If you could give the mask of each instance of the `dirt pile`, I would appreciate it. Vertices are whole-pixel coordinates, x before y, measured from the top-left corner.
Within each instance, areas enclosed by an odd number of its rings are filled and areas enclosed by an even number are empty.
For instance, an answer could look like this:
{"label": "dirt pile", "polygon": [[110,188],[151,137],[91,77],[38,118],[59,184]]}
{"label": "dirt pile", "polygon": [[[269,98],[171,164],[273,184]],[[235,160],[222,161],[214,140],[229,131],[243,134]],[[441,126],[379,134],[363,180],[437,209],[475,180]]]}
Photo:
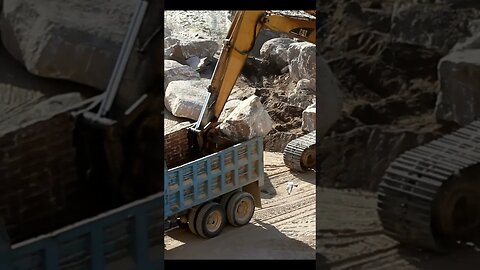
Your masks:
{"label": "dirt pile", "polygon": [[[319,6],[319,22],[317,47],[318,53],[324,57],[340,83],[345,97],[342,117],[329,132],[329,136],[320,146],[316,159],[320,164],[320,174],[319,185],[335,187],[360,187],[375,190],[380,179],[390,160],[402,152],[439,136],[455,128],[455,124],[447,123],[437,124],[434,113],[439,87],[437,66],[440,60],[459,42],[472,35],[472,23],[478,16],[478,11],[470,8],[460,8],[447,4],[430,4],[419,1],[323,1]],[[425,10],[432,10],[437,16],[425,16]],[[447,32],[454,33],[447,38],[443,38]],[[444,20],[447,19],[447,29]]]}

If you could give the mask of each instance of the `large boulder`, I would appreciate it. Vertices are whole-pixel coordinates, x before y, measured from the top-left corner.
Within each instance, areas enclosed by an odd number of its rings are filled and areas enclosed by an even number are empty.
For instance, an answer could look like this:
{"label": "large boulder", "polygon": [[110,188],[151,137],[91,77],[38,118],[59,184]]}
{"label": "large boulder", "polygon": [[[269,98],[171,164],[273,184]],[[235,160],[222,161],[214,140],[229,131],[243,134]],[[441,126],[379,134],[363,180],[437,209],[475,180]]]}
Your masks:
{"label": "large boulder", "polygon": [[137,1],[117,0],[96,1],[90,0],[81,1],[49,0],[4,0],[1,17],[0,28],[3,43],[9,52],[33,74],[44,77],[65,79],[88,85],[102,90],[106,88],[136,5]]}
{"label": "large boulder", "polygon": [[318,77],[317,86],[317,96],[318,100],[317,102],[319,106],[318,117],[317,135],[320,138],[325,135],[330,128],[340,118],[343,106],[343,94],[339,87],[338,82],[324,58],[318,55],[317,55],[316,59],[317,79]]}
{"label": "large boulder", "polygon": [[252,49],[249,53],[249,55],[255,57],[259,57],[261,56],[260,51],[263,46],[265,42],[272,39],[281,37],[285,38],[289,36],[285,34],[267,29],[262,29],[258,34],[256,38],[255,43]]}
{"label": "large boulder", "polygon": [[184,58],[187,59],[195,56],[201,58],[205,57],[209,58],[213,57],[219,48],[219,44],[213,40],[197,39],[183,39],[185,40],[180,40],[179,44],[181,48]]}
{"label": "large boulder", "polygon": [[306,79],[315,80],[316,76],[315,64],[316,52],[316,45],[308,42],[298,42],[290,44],[287,53],[289,64],[289,70],[291,78],[294,80]]}
{"label": "large boulder", "polygon": [[175,81],[197,80],[200,79],[200,75],[196,70],[191,67],[187,65],[183,65],[173,60],[164,60],[164,90],[166,90],[170,82]]}
{"label": "large boulder", "polygon": [[316,103],[313,103],[313,104],[307,107],[302,113],[302,125],[301,127],[303,131],[307,131],[308,132],[314,131],[316,128]]}
{"label": "large boulder", "polygon": [[275,38],[265,42],[262,46],[260,50],[260,54],[262,58],[268,61],[277,68],[281,69],[288,65],[288,59],[287,52],[290,44],[294,43],[293,39],[287,38]]}
{"label": "large boulder", "polygon": [[258,96],[253,95],[239,103],[238,105],[217,128],[223,135],[229,138],[233,142],[241,142],[257,136],[261,136],[263,137],[272,130],[273,121],[264,108]]}
{"label": "large boulder", "polygon": [[440,60],[438,71],[439,73],[440,89],[435,110],[435,114],[438,121],[452,121],[462,125],[467,124],[480,116],[480,80],[478,80],[480,73],[480,50],[468,50],[451,53]]}
{"label": "large boulder", "polygon": [[460,40],[470,36],[470,32],[468,26],[471,19],[475,17],[475,12],[471,10],[465,11],[454,10],[447,5],[416,4],[402,7],[395,10],[392,16],[392,26],[391,33],[395,42],[417,45],[436,50],[445,54]]}
{"label": "large boulder", "polygon": [[184,81],[174,81],[169,84],[166,90],[164,99],[165,103],[165,108],[177,117],[187,118],[196,121],[200,114],[207,92],[207,88],[211,81],[207,79],[198,79],[200,80]]}

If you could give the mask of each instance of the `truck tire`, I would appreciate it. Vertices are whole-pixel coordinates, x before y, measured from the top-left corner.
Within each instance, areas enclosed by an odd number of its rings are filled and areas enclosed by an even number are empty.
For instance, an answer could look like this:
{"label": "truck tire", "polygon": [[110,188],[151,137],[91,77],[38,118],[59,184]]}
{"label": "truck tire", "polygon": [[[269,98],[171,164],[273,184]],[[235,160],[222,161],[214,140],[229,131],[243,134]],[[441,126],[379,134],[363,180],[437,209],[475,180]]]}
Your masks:
{"label": "truck tire", "polygon": [[197,226],[195,226],[197,215],[197,213],[199,208],[198,206],[191,209],[188,214],[188,227],[191,232],[196,235],[198,235],[198,234],[195,227]]}
{"label": "truck tire", "polygon": [[195,226],[197,233],[201,236],[205,238],[212,238],[220,234],[226,224],[226,216],[225,211],[219,203],[209,202],[201,207],[196,218],[195,222],[196,226]]}
{"label": "truck tire", "polygon": [[233,195],[237,193],[235,192],[231,192],[229,193],[228,193],[222,196],[221,200],[220,201],[221,206],[225,209],[226,212],[227,210],[228,203]]}
{"label": "truck tire", "polygon": [[227,205],[227,216],[229,223],[233,226],[241,226],[245,225],[249,223],[254,213],[255,209],[255,201],[253,197],[250,193],[246,192],[238,192],[231,197]]}

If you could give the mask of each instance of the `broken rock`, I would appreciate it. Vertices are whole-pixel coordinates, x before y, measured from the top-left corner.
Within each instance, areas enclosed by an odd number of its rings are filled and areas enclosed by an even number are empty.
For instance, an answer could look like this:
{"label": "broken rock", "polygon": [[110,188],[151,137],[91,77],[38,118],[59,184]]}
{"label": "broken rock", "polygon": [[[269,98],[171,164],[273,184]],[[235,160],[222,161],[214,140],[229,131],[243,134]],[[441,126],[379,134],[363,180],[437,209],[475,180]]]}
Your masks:
{"label": "broken rock", "polygon": [[314,103],[306,108],[302,113],[302,130],[305,131],[310,132],[315,130],[316,128],[316,103]]}
{"label": "broken rock", "polygon": [[213,40],[197,39],[190,40],[181,40],[179,45],[180,45],[185,59],[195,56],[202,58],[206,57],[209,58],[213,57],[219,48],[219,44]]}
{"label": "broken rock", "polygon": [[169,83],[173,81],[196,80],[200,79],[200,76],[198,72],[191,67],[187,65],[183,65],[173,60],[164,60],[164,89],[166,90]]}
{"label": "broken rock", "polygon": [[173,116],[187,118],[196,121],[200,114],[207,92],[207,88],[210,83],[210,79],[197,79],[199,80],[185,81],[176,81],[170,82],[166,89],[164,101],[165,101],[165,108],[173,114]]}
{"label": "broken rock", "polygon": [[437,99],[437,103],[435,109],[435,114],[438,121],[452,121],[461,125],[467,124],[480,116],[480,82],[478,78],[480,75],[480,50],[466,50],[452,53],[442,58],[439,64],[439,70],[440,91]]}
{"label": "broken rock", "polygon": [[264,108],[258,96],[253,95],[239,103],[239,104],[225,120],[217,127],[220,132],[234,142],[240,142],[259,136],[263,137],[272,130],[273,121]]}
{"label": "broken rock", "polygon": [[87,0],[83,1],[43,0],[4,0],[2,10],[0,27],[2,41],[6,49],[33,74],[43,77],[64,79],[84,84],[102,90],[106,88],[131,19],[132,14],[135,9],[136,1],[116,0],[97,1]]}
{"label": "broken rock", "polygon": [[223,122],[226,117],[241,103],[241,100],[236,99],[232,99],[232,100],[227,101],[221,114],[218,120],[218,122]]}
{"label": "broken rock", "polygon": [[288,65],[288,60],[287,51],[289,47],[294,41],[289,38],[275,38],[270,40],[269,40],[264,43],[260,50],[260,55],[266,60],[273,64],[276,68],[281,69]]}
{"label": "broken rock", "polygon": [[312,101],[315,102],[316,96],[314,88],[314,85],[311,80],[306,79],[302,79],[297,82],[296,86],[293,91],[288,97],[288,102],[293,105],[299,107],[303,109],[306,109],[311,103],[312,105]]}
{"label": "broken rock", "polygon": [[297,81],[301,79],[306,79],[315,80],[316,76],[315,64],[316,52],[316,45],[308,42],[299,42],[290,44],[287,53],[288,58],[289,62],[289,67],[290,75],[292,79]]}
{"label": "broken rock", "polygon": [[210,64],[211,60],[210,62],[207,57],[200,58],[196,56],[193,56],[186,60],[186,64],[191,67],[195,70],[199,72],[200,72],[206,69],[207,65]]}

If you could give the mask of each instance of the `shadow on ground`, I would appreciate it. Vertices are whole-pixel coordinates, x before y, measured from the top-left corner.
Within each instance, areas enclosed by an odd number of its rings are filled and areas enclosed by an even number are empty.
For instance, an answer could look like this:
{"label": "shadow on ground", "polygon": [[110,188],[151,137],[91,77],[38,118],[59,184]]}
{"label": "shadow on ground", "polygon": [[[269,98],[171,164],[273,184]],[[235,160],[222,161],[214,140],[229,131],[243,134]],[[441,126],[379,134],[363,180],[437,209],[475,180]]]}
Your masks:
{"label": "shadow on ground", "polygon": [[165,251],[165,259],[236,259],[284,259],[293,260],[298,259],[305,260],[314,259],[315,251],[312,247],[300,241],[291,238],[280,232],[276,227],[257,220],[242,227],[237,227],[227,226],[219,236],[211,239],[204,239],[182,229],[176,229],[166,234],[175,241],[183,243],[172,249]]}

